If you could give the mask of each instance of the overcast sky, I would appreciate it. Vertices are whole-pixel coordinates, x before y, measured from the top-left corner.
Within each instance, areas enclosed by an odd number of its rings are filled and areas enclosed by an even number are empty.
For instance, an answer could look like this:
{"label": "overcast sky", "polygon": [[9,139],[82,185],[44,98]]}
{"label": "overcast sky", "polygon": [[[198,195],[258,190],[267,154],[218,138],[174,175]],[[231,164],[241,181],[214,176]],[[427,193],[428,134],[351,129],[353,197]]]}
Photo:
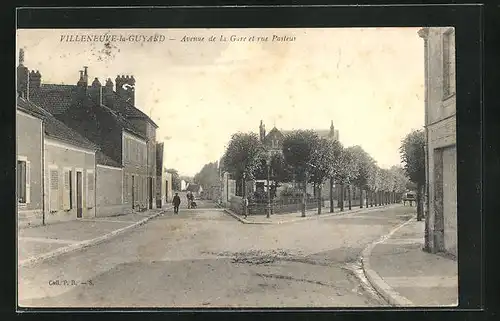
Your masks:
{"label": "overcast sky", "polygon": [[[328,129],[332,119],[344,146],[361,145],[384,168],[400,163],[399,146],[402,138],[413,129],[421,129],[424,124],[424,80],[423,41],[417,34],[418,28],[381,28],[359,29],[235,29],[48,30],[18,30],[17,47],[25,49],[25,66],[40,71],[43,83],[75,84],[84,65],[88,66],[90,83],[97,76],[103,84],[106,78],[115,79],[118,74],[133,75],[136,80],[136,105],[158,124],[157,141],[165,141],[165,167],[178,169],[181,175],[194,175],[208,162],[215,161],[221,157],[232,133],[239,131],[258,133],[259,121],[263,120],[268,131],[274,126],[284,129]],[[75,35],[101,35],[105,34],[123,37],[128,41],[111,41],[107,47],[105,41],[79,41]],[[157,34],[165,41],[149,42],[139,39],[130,42],[130,36],[141,35],[149,36]],[[231,35],[247,37],[247,41],[220,42],[221,34],[229,40]],[[272,41],[272,35],[294,37],[295,41]],[[204,41],[182,42],[183,36],[205,37]],[[269,37],[267,42],[248,41],[251,36]],[[207,41],[212,34],[218,41]]]}

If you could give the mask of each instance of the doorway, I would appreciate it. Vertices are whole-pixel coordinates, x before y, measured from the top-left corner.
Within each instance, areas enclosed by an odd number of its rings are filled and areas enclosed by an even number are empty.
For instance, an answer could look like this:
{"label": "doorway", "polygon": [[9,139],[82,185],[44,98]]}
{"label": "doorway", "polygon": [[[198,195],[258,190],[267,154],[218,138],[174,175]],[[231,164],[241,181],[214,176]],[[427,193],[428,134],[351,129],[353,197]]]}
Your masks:
{"label": "doorway", "polygon": [[82,172],[77,170],[76,175],[76,197],[77,205],[76,203],[77,209],[77,218],[82,218],[83,210],[83,199],[82,192],[83,188],[82,183],[83,183],[82,176]]}
{"label": "doorway", "polygon": [[149,209],[152,209],[153,207],[153,181],[151,177],[148,177],[148,197]]}

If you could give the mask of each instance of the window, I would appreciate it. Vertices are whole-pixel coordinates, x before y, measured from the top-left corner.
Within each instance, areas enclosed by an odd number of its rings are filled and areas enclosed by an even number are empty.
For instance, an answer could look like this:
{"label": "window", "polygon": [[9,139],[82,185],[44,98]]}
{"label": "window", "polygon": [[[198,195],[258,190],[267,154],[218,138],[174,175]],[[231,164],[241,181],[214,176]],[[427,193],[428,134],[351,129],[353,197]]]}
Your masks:
{"label": "window", "polygon": [[26,204],[30,203],[30,162],[24,159],[17,161],[17,191],[18,203],[22,204]]}
{"label": "window", "polygon": [[64,182],[63,209],[66,210],[70,210],[73,208],[72,199],[72,193],[73,195],[72,188],[72,171],[68,169],[64,169]]}
{"label": "window", "polygon": [[449,30],[443,34],[443,94],[445,98],[455,93],[455,44],[455,40],[454,29]]}
{"label": "window", "polygon": [[57,168],[51,168],[50,171],[49,181],[50,185],[49,184],[50,190],[49,189],[50,194],[50,210],[53,211],[57,211],[59,208],[59,173]]}
{"label": "window", "polygon": [[87,206],[88,208],[92,208],[94,205],[94,194],[95,196],[94,189],[94,175],[93,171],[87,171]]}

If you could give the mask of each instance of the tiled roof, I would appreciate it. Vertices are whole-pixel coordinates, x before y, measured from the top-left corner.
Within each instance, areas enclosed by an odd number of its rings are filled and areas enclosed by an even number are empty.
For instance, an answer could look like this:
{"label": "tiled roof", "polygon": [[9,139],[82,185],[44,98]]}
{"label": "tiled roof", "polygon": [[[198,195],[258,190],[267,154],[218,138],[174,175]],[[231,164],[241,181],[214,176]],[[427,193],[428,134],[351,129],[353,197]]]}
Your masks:
{"label": "tiled roof", "polygon": [[38,118],[42,120],[43,119],[44,111],[40,108],[32,103],[31,103],[25,99],[20,97],[17,97],[17,108],[22,111],[27,113]]}
{"label": "tiled roof", "polygon": [[135,126],[124,117],[120,114],[112,109],[104,105],[100,105],[101,108],[105,111],[113,116],[117,124],[121,126],[124,129],[139,137],[143,139],[146,139],[145,135],[140,132]]}
{"label": "tiled roof", "polygon": [[19,97],[17,101],[18,106],[23,109],[27,109],[38,114],[44,123],[44,133],[48,136],[67,143],[75,146],[84,148],[92,150],[96,150],[99,148],[97,146],[73,130],[68,127],[63,123],[55,118],[52,114],[42,108],[41,108],[32,102]]}
{"label": "tiled roof", "polygon": [[115,167],[122,167],[121,165],[110,157],[106,155],[102,152],[101,151],[97,151],[96,154],[96,163],[102,165],[110,166]]}
{"label": "tiled roof", "polygon": [[115,92],[113,92],[114,96],[114,98],[120,106],[120,110],[124,113],[125,117],[136,118],[141,118],[149,120],[156,128],[158,128],[157,124],[147,115],[139,109],[130,103],[125,100],[125,99]]}
{"label": "tiled roof", "polygon": [[[54,115],[62,114],[73,105],[74,99],[73,99],[76,89],[76,85],[43,84],[39,87],[30,91],[30,99],[37,104]],[[154,123],[152,119],[140,110],[128,102],[122,97],[115,92],[113,92],[114,98],[119,105],[121,111],[125,117],[136,118],[143,118],[149,120],[157,128],[159,127]],[[89,86],[90,91],[91,86]]]}
{"label": "tiled roof", "polygon": [[71,107],[76,86],[72,85],[43,84],[42,84],[39,88],[33,89],[30,92],[30,100],[49,112],[54,115],[58,115],[64,112]]}
{"label": "tiled roof", "polygon": [[[330,130],[312,130],[320,137],[329,137],[330,133]],[[280,130],[283,135],[291,134],[294,131],[292,130]]]}

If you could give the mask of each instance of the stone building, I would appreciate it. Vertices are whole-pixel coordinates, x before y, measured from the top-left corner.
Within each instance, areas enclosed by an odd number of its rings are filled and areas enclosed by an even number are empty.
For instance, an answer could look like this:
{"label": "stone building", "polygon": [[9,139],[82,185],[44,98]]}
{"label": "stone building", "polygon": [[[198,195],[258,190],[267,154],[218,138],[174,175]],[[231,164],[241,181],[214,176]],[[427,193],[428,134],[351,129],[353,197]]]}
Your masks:
{"label": "stone building", "polygon": [[[92,174],[95,178],[95,185],[88,185],[97,190],[96,197],[91,200],[98,216],[122,214],[135,209],[140,210],[156,207],[157,187],[156,154],[157,150],[156,133],[157,125],[135,105],[135,80],[133,76],[117,76],[116,81],[116,89],[110,78],[102,85],[97,77],[89,84],[88,68],[84,67],[76,84],[67,85],[44,83],[40,71],[30,71],[21,63],[17,70],[24,83],[18,83],[18,90],[25,92],[26,99],[40,107],[66,126],[97,147],[95,154],[95,170]],[[24,52],[19,56],[24,57]]]}
{"label": "stone building", "polygon": [[[261,120],[259,128],[259,137],[261,142],[268,147],[271,153],[281,153],[282,149],[282,142],[286,135],[292,132],[292,130],[288,130],[278,129],[275,125],[267,134],[266,132],[265,125]],[[331,121],[330,128],[326,129],[312,130],[320,137],[339,141],[339,130],[334,128],[333,121]],[[256,180],[251,182],[248,190],[252,192],[256,190],[262,189],[266,190],[267,180]],[[322,195],[324,198],[329,197],[330,189],[330,184],[324,184],[322,191]],[[312,184],[308,184],[307,189],[308,194],[313,195],[315,194]],[[283,184],[279,190],[287,187],[294,184]]]}
{"label": "stone building", "polygon": [[437,27],[435,28],[424,28],[419,31],[419,36],[424,39],[425,79],[425,119],[426,141],[426,213],[426,247],[433,252],[446,252],[457,257],[457,185],[456,126],[456,99],[455,54],[455,35],[454,28]]}

